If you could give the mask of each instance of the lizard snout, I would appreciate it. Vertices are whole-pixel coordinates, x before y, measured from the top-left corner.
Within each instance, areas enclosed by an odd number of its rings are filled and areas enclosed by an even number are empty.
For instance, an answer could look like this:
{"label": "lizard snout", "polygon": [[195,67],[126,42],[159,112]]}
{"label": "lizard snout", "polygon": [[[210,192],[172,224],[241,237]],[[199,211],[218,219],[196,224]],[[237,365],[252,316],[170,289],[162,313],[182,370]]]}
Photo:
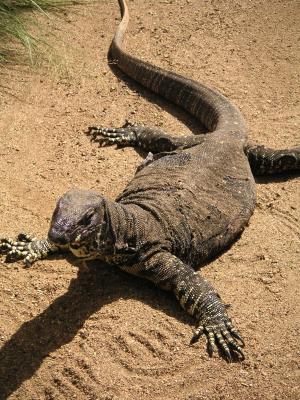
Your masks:
{"label": "lizard snout", "polygon": [[66,245],[70,242],[68,237],[67,235],[56,230],[55,228],[51,228],[48,233],[48,237],[49,241],[57,245]]}

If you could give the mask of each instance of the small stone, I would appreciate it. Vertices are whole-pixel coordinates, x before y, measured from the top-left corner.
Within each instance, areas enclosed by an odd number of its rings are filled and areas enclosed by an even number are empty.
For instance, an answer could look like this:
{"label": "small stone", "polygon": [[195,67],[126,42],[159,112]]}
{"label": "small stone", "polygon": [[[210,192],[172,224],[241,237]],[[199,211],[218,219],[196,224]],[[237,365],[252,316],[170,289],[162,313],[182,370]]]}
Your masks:
{"label": "small stone", "polygon": [[268,277],[263,277],[259,279],[261,280],[260,281],[265,284],[268,285],[272,283],[273,283],[273,279]]}

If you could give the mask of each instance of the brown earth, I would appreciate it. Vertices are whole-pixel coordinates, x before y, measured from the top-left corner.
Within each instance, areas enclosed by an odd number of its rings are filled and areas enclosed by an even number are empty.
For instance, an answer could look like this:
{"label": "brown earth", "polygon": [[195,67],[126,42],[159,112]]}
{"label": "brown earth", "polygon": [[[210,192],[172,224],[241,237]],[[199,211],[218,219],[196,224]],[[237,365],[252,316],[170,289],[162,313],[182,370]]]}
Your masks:
{"label": "brown earth", "polygon": [[[3,258],[0,273],[0,339],[2,347],[0,351],[0,397],[14,399],[183,399],[187,400],[228,399],[299,399],[299,273],[300,243],[299,210],[300,184],[294,175],[287,179],[259,180],[257,187],[257,209],[241,239],[225,254],[202,271],[217,287],[224,301],[231,304],[230,312],[246,340],[246,361],[229,364],[217,356],[210,359],[206,352],[204,339],[189,347],[193,324],[170,294],[165,293],[146,282],[93,262],[85,270],[76,260],[59,258],[38,262],[28,269],[17,263],[6,265]],[[70,7],[63,18],[56,16],[40,21],[49,30],[46,39],[53,43],[59,56],[51,69],[44,65],[37,72],[25,67],[14,67],[4,72],[1,83],[11,89],[1,91],[0,151],[1,235],[15,237],[21,230],[45,237],[56,199],[71,187],[94,188],[112,199],[124,188],[142,159],[133,149],[100,148],[85,136],[84,131],[89,124],[120,125],[128,118],[152,125],[160,125],[167,131],[185,133],[197,131],[197,125],[185,114],[130,82],[129,88],[120,75],[116,77],[107,64],[106,54],[119,18],[117,1],[103,1],[96,5]],[[299,67],[300,9],[298,1],[236,0],[232,1],[196,0],[153,1],[130,0],[131,23],[126,47],[143,58],[218,88],[240,107],[249,125],[251,137],[264,144],[279,148],[299,144]]]}

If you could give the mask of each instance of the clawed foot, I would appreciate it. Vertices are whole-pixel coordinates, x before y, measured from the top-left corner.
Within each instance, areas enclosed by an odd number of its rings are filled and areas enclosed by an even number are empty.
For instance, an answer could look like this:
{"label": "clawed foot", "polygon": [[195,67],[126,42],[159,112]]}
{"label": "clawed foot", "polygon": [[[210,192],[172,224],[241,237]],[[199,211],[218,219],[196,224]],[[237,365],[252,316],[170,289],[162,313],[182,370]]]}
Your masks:
{"label": "clawed foot", "polygon": [[30,266],[36,261],[43,258],[47,257],[51,253],[57,250],[56,246],[50,243],[47,239],[43,240],[39,240],[27,234],[22,233],[18,235],[18,236],[16,241],[12,239],[8,238],[4,238],[0,239],[0,253],[6,254],[6,262],[13,262],[18,260],[22,260],[26,266]]}
{"label": "clawed foot", "polygon": [[92,126],[88,128],[88,134],[92,136],[92,140],[98,142],[103,146],[107,145],[111,145],[115,144],[123,146],[134,146],[136,142],[136,136],[135,129],[136,125],[127,121],[122,127],[118,128],[107,128]]}
{"label": "clawed foot", "polygon": [[234,327],[230,319],[226,321],[215,325],[200,325],[196,330],[191,340],[191,344],[195,343],[200,337],[203,333],[207,336],[208,342],[208,351],[211,357],[212,356],[217,347],[223,352],[228,362],[233,362],[233,355],[237,354],[242,361],[245,357],[243,352],[242,347],[244,347],[244,342],[240,334]]}

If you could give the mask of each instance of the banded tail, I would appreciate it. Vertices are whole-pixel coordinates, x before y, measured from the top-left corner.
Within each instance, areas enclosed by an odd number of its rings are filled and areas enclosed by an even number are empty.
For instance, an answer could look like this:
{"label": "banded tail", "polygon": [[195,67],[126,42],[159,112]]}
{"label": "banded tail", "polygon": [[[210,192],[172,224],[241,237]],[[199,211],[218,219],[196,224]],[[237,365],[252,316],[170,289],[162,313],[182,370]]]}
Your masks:
{"label": "banded tail", "polygon": [[127,5],[124,0],[119,0],[122,15],[122,19],[116,31],[111,47],[111,54],[118,67],[125,73],[133,79],[144,86],[184,109],[199,120],[210,132],[231,133],[239,133],[239,137],[246,138],[247,131],[245,122],[239,110],[224,96],[216,90],[205,85],[161,68],[139,59],[126,52],[123,48],[123,42],[129,20],[129,14]]}

